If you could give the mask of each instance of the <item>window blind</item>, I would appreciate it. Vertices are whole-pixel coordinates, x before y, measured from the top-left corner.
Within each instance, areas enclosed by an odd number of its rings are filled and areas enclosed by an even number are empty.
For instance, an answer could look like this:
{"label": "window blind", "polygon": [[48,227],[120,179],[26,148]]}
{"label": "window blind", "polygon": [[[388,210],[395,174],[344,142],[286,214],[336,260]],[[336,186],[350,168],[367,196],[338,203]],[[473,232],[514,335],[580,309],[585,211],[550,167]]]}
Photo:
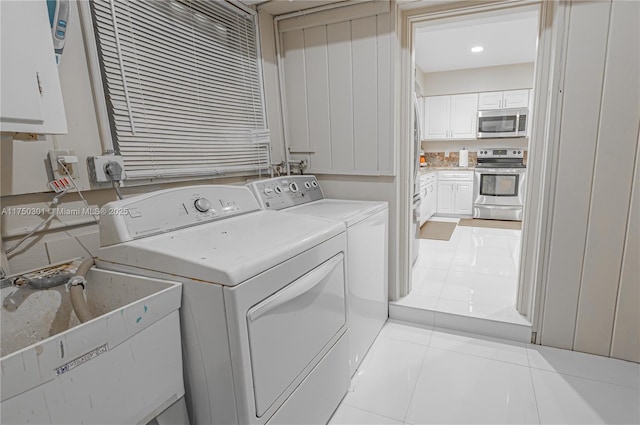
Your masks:
{"label": "window blind", "polygon": [[124,159],[127,179],[141,179],[215,175],[237,172],[250,173],[270,168],[270,139],[265,119],[255,17],[223,1],[194,0],[93,0],[91,7],[114,148]]}

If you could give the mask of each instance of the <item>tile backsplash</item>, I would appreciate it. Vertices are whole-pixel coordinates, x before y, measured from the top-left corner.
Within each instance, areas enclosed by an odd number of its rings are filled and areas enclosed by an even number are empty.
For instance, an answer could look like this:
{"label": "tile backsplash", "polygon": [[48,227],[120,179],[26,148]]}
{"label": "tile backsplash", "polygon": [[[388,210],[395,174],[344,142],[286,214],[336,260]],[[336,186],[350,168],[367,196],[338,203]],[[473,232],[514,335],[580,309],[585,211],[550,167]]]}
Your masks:
{"label": "tile backsplash", "polygon": [[[457,166],[459,162],[459,152],[449,152],[449,156],[445,158],[445,152],[426,152],[425,157],[427,166],[432,167],[438,167]],[[469,167],[475,167],[477,163],[477,152],[473,152],[469,151],[468,159]]]}

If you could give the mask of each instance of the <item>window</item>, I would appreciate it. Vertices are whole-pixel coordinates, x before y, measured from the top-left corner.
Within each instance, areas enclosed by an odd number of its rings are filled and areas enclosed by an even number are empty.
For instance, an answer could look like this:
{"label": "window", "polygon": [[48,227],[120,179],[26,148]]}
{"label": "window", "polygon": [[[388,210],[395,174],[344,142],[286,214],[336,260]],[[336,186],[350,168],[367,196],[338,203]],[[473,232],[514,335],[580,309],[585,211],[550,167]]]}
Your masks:
{"label": "window", "polygon": [[255,16],[224,1],[172,0],[97,0],[90,2],[110,123],[112,139],[116,152],[124,157],[127,179],[138,179],[220,175],[234,173],[249,174],[269,168],[269,133],[266,127]]}

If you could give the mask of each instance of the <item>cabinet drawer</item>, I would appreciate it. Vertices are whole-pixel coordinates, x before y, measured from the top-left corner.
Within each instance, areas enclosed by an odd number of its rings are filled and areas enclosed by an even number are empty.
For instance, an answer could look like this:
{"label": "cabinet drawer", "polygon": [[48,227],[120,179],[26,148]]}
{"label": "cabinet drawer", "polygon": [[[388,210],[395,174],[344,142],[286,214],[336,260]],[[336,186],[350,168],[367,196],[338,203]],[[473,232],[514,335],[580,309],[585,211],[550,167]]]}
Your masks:
{"label": "cabinet drawer", "polygon": [[437,175],[438,180],[445,180],[466,181],[473,181],[473,171],[438,171],[438,177]]}

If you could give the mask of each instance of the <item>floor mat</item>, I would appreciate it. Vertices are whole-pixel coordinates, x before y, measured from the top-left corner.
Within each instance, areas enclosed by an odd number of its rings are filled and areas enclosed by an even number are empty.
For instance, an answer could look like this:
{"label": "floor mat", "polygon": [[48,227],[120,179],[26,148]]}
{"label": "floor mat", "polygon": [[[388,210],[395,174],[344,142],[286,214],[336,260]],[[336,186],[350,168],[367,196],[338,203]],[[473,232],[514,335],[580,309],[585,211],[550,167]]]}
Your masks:
{"label": "floor mat", "polygon": [[430,239],[448,241],[451,237],[456,227],[456,223],[454,222],[426,221],[422,226],[420,230],[420,239]]}
{"label": "floor mat", "polygon": [[522,221],[491,220],[481,219],[460,219],[458,225],[462,226],[471,227],[476,227],[495,228],[500,229],[521,230]]}

